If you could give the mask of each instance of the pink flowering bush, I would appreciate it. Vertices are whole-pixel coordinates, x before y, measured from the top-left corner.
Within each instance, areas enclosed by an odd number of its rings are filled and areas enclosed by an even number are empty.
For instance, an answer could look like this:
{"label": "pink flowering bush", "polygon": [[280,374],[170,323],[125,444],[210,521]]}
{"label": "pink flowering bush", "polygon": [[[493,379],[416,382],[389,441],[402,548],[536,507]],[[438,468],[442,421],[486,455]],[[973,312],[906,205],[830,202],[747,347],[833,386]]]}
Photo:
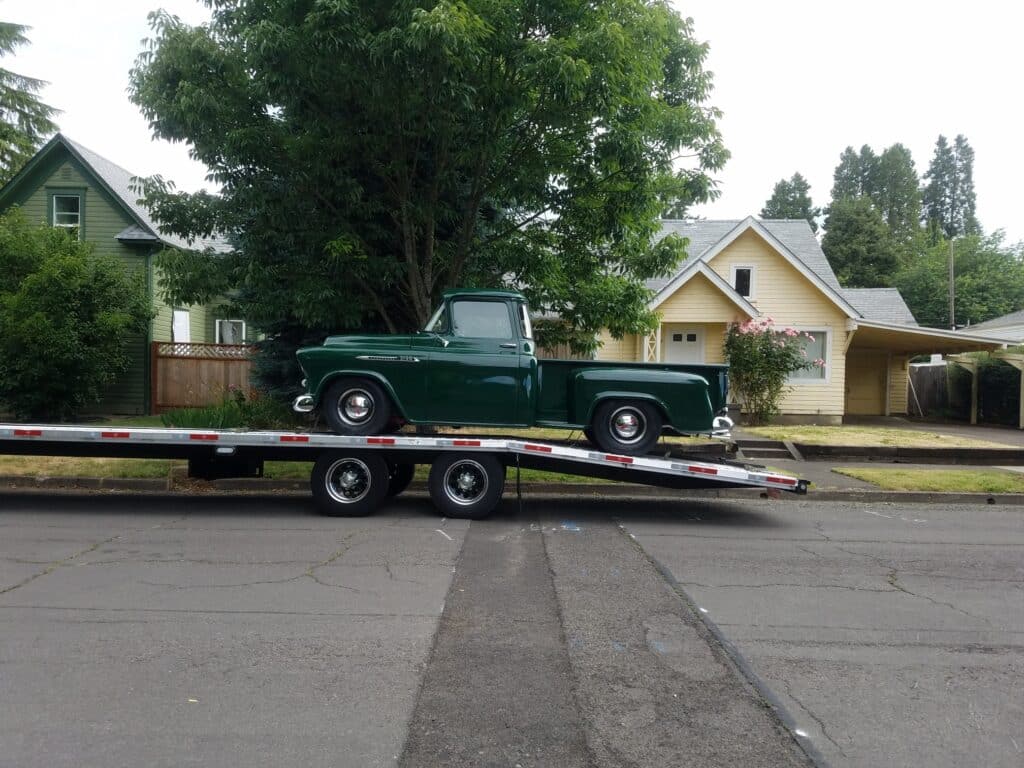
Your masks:
{"label": "pink flowering bush", "polygon": [[825,362],[821,358],[811,361],[807,359],[804,341],[815,341],[811,335],[789,327],[776,328],[771,317],[731,323],[725,338],[724,353],[729,366],[730,389],[743,402],[743,409],[750,424],[762,424],[768,422],[779,413],[779,405],[788,388],[787,381],[791,373],[816,366],[824,366]]}

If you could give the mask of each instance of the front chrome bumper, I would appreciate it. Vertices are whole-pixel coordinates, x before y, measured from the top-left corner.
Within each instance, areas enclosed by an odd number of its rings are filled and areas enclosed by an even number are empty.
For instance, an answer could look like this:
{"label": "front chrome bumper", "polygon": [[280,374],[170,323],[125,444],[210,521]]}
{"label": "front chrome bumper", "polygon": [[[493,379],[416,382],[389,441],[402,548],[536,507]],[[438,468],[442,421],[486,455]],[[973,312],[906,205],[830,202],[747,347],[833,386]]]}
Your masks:
{"label": "front chrome bumper", "polygon": [[308,413],[314,410],[315,406],[315,402],[313,396],[308,394],[298,396],[293,403],[293,411],[300,413]]}

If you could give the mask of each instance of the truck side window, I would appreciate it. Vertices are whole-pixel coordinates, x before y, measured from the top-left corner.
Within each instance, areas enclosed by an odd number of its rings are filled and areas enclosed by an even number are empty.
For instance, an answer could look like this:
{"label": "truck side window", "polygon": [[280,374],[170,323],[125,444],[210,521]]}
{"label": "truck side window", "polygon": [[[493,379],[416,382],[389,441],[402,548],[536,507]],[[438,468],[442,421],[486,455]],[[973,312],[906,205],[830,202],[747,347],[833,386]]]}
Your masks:
{"label": "truck side window", "polygon": [[521,334],[524,339],[533,339],[532,326],[527,305],[524,303],[519,303],[517,306],[520,324],[520,328]]}
{"label": "truck side window", "polygon": [[513,339],[512,326],[507,305],[503,302],[462,300],[454,302],[452,306],[452,335],[459,337]]}

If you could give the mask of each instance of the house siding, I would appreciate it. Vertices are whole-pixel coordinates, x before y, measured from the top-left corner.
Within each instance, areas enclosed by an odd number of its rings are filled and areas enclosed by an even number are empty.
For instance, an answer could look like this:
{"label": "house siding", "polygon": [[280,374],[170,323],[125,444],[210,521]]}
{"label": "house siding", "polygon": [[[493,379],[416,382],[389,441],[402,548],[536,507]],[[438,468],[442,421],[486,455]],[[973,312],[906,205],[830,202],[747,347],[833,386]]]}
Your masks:
{"label": "house siding", "polygon": [[600,335],[600,346],[596,354],[596,360],[607,361],[632,362],[638,359],[637,351],[638,345],[637,337],[633,335],[626,335],[621,339],[615,339],[605,330]]}
{"label": "house siding", "polygon": [[846,313],[826,297],[816,286],[753,231],[747,231],[708,263],[715,272],[729,283],[733,266],[753,266],[755,294],[749,301],[763,314],[774,319],[777,325],[787,325],[803,330],[825,330],[829,335],[827,379],[821,382],[803,380],[795,381],[781,403],[782,413],[798,415],[842,416],[844,412]]}
{"label": "house siding", "polygon": [[890,384],[889,393],[890,415],[904,414],[908,413],[909,357],[905,355],[893,355],[890,364]]}

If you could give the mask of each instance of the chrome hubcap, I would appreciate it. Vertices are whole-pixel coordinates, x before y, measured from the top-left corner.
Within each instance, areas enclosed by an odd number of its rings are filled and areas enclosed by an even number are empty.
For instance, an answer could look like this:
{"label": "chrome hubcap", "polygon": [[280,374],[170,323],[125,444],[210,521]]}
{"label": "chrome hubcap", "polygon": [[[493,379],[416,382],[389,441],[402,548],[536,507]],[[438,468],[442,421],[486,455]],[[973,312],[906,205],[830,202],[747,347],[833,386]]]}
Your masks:
{"label": "chrome hubcap", "polygon": [[358,502],[367,495],[371,484],[369,467],[359,459],[351,458],[344,458],[333,463],[327,471],[326,476],[326,489],[328,493],[335,501],[345,504]]}
{"label": "chrome hubcap", "polygon": [[446,496],[453,502],[461,506],[467,506],[479,500],[488,491],[489,483],[487,474],[483,467],[477,461],[466,460],[457,463],[448,468],[444,477],[444,487]]}
{"label": "chrome hubcap", "polygon": [[339,412],[343,421],[351,425],[361,425],[370,419],[373,413],[374,401],[371,395],[364,390],[355,389],[344,392],[339,399]]}
{"label": "chrome hubcap", "polygon": [[626,407],[618,408],[612,415],[610,421],[613,434],[618,441],[628,444],[637,442],[644,437],[646,429],[646,422],[642,413],[632,407]]}

